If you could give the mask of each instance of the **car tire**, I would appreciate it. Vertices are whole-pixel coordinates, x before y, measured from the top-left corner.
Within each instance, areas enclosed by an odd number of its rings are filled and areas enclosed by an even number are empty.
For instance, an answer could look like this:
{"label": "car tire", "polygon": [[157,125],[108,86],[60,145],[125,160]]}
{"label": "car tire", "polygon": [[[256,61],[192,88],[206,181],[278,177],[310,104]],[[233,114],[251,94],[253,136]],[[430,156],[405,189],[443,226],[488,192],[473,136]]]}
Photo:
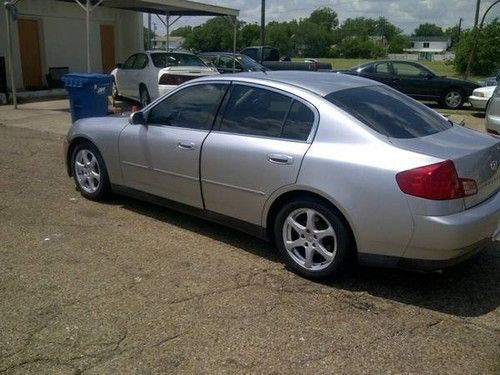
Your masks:
{"label": "car tire", "polygon": [[455,88],[451,88],[447,90],[446,90],[442,96],[441,98],[441,102],[440,104],[444,107],[450,109],[456,109],[461,108],[465,101],[465,96],[464,92],[460,89]]}
{"label": "car tire", "polygon": [[150,104],[151,101],[150,96],[146,87],[142,85],[141,84],[139,92],[140,94],[140,103],[142,108],[143,108]]}
{"label": "car tire", "polygon": [[111,194],[111,189],[107,170],[103,159],[97,148],[91,142],[80,142],[74,147],[71,158],[71,165],[73,177],[77,188],[81,195],[88,199],[97,201],[106,199]]}
{"label": "car tire", "polygon": [[318,279],[333,278],[341,275],[346,269],[347,262],[352,251],[353,245],[352,235],[347,225],[339,213],[328,207],[322,200],[309,197],[304,197],[285,204],[279,211],[276,217],[274,229],[274,238],[277,247],[288,267],[298,274],[311,279]]}
{"label": "car tire", "polygon": [[113,78],[112,83],[112,97],[115,101],[116,100],[120,98],[120,96],[116,82],[115,78]]}

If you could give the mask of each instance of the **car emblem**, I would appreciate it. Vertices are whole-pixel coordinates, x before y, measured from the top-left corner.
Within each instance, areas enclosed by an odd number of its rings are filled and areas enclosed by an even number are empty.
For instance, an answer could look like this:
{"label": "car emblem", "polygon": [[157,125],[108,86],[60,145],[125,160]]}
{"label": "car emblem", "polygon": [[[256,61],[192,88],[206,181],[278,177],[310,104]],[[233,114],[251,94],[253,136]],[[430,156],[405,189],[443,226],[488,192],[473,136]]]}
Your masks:
{"label": "car emblem", "polygon": [[492,160],[494,161],[491,161],[489,165],[491,170],[494,171],[496,171],[498,168],[499,164],[497,160]]}

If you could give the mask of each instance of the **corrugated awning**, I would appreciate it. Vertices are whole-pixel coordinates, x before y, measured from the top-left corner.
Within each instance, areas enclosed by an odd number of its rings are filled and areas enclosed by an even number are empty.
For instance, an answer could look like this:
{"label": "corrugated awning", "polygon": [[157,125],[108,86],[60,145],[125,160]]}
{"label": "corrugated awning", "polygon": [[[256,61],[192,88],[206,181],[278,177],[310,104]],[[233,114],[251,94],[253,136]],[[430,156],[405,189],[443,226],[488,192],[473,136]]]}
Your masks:
{"label": "corrugated awning", "polygon": [[[155,13],[155,14],[168,12],[172,16],[230,16],[237,17],[239,14],[239,10],[235,9],[207,4],[186,0],[104,0],[99,6],[121,9],[147,13]],[[73,2],[75,0],[60,0],[58,1]],[[93,0],[92,3],[98,3],[98,0]]]}

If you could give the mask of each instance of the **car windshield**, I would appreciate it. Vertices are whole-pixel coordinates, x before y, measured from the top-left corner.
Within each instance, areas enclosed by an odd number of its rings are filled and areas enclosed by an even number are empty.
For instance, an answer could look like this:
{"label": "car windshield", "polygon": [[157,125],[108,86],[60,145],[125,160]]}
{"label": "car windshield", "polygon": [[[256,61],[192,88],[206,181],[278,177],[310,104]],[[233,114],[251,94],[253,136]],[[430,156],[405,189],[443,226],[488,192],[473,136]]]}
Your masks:
{"label": "car windshield", "polygon": [[185,53],[152,53],[151,56],[154,66],[158,68],[162,68],[174,66],[200,66],[205,67],[206,65],[200,58],[194,55]]}
{"label": "car windshield", "polygon": [[353,116],[377,132],[388,137],[397,138],[414,138],[428,136],[448,129],[452,126],[450,122],[436,112],[422,104],[388,87],[377,85],[347,89],[333,92],[325,96],[326,99]]}
{"label": "car windshield", "polygon": [[236,56],[236,59],[241,62],[241,64],[247,67],[252,71],[265,71],[266,69],[260,64],[251,58],[245,55],[240,55]]}

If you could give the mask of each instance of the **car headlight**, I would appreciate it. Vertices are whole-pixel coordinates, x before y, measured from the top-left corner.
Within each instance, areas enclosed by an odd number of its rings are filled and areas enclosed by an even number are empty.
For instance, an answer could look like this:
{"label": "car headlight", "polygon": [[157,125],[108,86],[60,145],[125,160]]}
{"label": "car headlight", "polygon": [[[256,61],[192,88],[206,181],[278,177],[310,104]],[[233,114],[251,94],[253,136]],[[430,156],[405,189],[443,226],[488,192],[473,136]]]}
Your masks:
{"label": "car headlight", "polygon": [[480,91],[478,90],[474,90],[472,94],[472,96],[479,97],[484,97],[484,94]]}

